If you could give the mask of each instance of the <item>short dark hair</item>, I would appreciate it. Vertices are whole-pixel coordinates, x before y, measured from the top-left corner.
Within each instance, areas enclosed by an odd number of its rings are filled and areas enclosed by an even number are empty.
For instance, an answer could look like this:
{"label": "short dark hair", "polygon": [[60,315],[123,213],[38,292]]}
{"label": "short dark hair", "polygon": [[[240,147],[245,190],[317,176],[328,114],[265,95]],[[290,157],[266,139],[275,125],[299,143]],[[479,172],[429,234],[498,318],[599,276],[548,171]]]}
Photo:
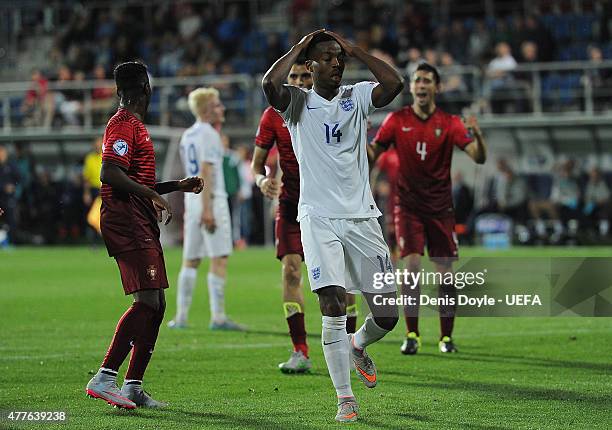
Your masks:
{"label": "short dark hair", "polygon": [[430,64],[426,62],[421,62],[417,67],[413,73],[413,75],[411,78],[415,75],[417,71],[422,71],[429,72],[433,74],[436,85],[440,85],[440,76],[438,71],[437,68]]}
{"label": "short dark hair", "polygon": [[314,35],[312,39],[309,43],[305,51],[305,55],[304,56],[305,60],[311,60],[313,56],[316,46],[320,43],[324,42],[333,41],[338,43],[334,37],[327,33],[321,32]]}
{"label": "short dark hair", "polygon": [[114,78],[118,91],[122,95],[128,93],[136,95],[141,94],[144,90],[145,83],[148,83],[148,77],[147,68],[143,63],[135,61],[121,63],[114,68]]}

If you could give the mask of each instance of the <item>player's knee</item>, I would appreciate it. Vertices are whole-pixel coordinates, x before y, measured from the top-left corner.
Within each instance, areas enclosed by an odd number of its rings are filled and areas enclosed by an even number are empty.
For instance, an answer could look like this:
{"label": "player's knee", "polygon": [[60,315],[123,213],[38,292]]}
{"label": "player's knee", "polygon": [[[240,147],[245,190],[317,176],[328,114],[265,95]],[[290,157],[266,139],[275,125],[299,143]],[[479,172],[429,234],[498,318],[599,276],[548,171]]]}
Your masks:
{"label": "player's knee", "polygon": [[227,263],[228,259],[225,255],[224,257],[216,257],[211,259],[211,261],[210,270],[214,273],[220,276],[224,276],[226,272],[227,268]]}
{"label": "player's knee", "polygon": [[317,291],[321,313],[325,316],[341,316],[346,314],[345,291],[340,287],[331,286],[322,288]]}
{"label": "player's knee", "polygon": [[385,317],[374,317],[374,322],[380,327],[385,330],[391,331],[396,325],[399,319],[398,316],[387,316]]}
{"label": "player's knee", "polygon": [[285,264],[283,267],[283,276],[285,283],[286,287],[290,289],[299,289],[301,280],[301,273],[300,266],[292,264]]}
{"label": "player's knee", "polygon": [[196,268],[196,270],[199,266],[201,261],[200,259],[195,259],[191,260],[184,260],[183,263],[183,267],[190,268]]}

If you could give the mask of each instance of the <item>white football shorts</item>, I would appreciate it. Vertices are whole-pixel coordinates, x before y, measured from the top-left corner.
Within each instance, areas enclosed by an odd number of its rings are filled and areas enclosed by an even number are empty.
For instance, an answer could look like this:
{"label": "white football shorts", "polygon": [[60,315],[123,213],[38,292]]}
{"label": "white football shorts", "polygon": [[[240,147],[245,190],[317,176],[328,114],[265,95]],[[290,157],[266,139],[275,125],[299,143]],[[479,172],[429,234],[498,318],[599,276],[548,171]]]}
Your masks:
{"label": "white football shorts", "polygon": [[184,232],[183,255],[183,260],[189,260],[227,256],[231,254],[232,250],[231,221],[228,203],[226,198],[213,198],[213,213],[215,218],[216,228],[213,233],[208,232],[201,223],[201,204],[196,207],[187,209],[184,214]]}
{"label": "white football shorts", "polygon": [[391,264],[389,248],[384,240],[382,230],[376,218],[353,219],[324,218],[311,215],[307,215],[300,220],[301,237],[310,284],[312,291],[329,286],[339,286],[343,288],[349,293],[355,294],[361,292],[377,294],[397,291],[395,282],[385,283],[382,279],[385,273],[394,272]]}

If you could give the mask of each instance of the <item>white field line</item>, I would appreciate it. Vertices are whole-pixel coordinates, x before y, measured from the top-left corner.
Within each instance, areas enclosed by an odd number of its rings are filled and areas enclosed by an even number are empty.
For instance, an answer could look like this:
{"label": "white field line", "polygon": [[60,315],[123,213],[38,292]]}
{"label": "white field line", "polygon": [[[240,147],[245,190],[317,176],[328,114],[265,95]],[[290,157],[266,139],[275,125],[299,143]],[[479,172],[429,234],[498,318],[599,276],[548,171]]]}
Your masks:
{"label": "white field line", "polygon": [[[236,350],[247,349],[264,349],[280,347],[290,347],[290,342],[275,343],[253,343],[247,344],[243,343],[229,344],[225,343],[193,344],[185,344],[180,346],[170,347],[157,347],[165,353],[179,352],[188,350],[192,351],[207,350],[223,350],[232,349]],[[1,348],[2,354],[0,357],[0,362],[5,361],[30,360],[39,360],[61,358],[78,355],[90,355],[102,353],[102,350],[74,351],[67,351],[63,353],[47,354],[41,354],[42,350],[33,350],[25,348]],[[20,352],[23,354],[17,355],[6,355],[10,351]],[[30,353],[24,356],[25,351]]]}

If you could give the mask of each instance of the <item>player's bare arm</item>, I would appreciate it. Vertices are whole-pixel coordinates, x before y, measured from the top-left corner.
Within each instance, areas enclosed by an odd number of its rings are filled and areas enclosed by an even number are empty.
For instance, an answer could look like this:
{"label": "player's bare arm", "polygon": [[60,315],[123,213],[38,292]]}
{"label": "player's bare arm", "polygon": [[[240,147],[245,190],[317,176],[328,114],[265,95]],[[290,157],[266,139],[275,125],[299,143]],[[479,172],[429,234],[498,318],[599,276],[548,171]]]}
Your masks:
{"label": "player's bare arm", "polygon": [[100,177],[102,183],[110,185],[113,189],[137,195],[146,198],[151,199],[157,212],[158,223],[163,221],[163,211],[167,211],[167,218],[164,225],[166,225],[172,220],[172,210],[170,204],[153,189],[140,184],[130,179],[124,169],[118,165],[110,162],[104,161],[102,165]]}
{"label": "player's bare arm", "polygon": [[203,162],[201,168],[201,175],[204,182],[211,185],[205,187],[202,193],[202,200],[203,208],[202,212],[201,223],[210,233],[214,233],[216,229],[215,217],[214,216],[212,198],[213,200],[212,192],[213,188],[212,184],[213,180],[213,173],[214,165],[207,162]]}
{"label": "player's bare arm", "polygon": [[471,158],[478,164],[484,164],[486,160],[487,156],[487,149],[484,138],[475,116],[469,116],[465,121],[466,127],[470,130],[474,137],[474,140],[465,147],[464,150],[468,155]]}
{"label": "player's bare arm", "polygon": [[263,90],[267,100],[272,107],[282,112],[286,110],[289,105],[291,98],[289,91],[284,85],[291,68],[296,62],[299,56],[308,45],[312,39],[312,37],[318,33],[325,31],[324,29],[320,29],[305,36],[284,55],[273,64],[263,77],[262,84]]}
{"label": "player's bare arm", "polygon": [[277,197],[280,191],[280,182],[275,178],[267,177],[265,174],[265,164],[269,151],[263,148],[255,146],[251,165],[251,169],[254,176],[256,185],[260,188],[261,192],[268,198],[273,199]]}
{"label": "player's bare arm", "polygon": [[369,167],[371,172],[381,154],[386,151],[387,147],[382,146],[379,142],[375,141],[368,145],[367,144],[367,148]]}
{"label": "player's bare arm", "polygon": [[379,83],[372,92],[372,102],[375,107],[380,108],[385,106],[391,102],[396,96],[400,94],[404,87],[404,79],[396,69],[387,63],[369,54],[359,47],[349,42],[341,36],[336,33],[329,31],[325,31],[337,40],[341,47],[348,56],[357,58],[367,66]]}
{"label": "player's bare arm", "polygon": [[190,177],[180,180],[176,180],[163,182],[159,182],[155,184],[155,190],[158,194],[162,195],[177,191],[186,192],[191,192],[197,194],[201,192],[204,186],[204,182],[202,178],[196,177]]}

